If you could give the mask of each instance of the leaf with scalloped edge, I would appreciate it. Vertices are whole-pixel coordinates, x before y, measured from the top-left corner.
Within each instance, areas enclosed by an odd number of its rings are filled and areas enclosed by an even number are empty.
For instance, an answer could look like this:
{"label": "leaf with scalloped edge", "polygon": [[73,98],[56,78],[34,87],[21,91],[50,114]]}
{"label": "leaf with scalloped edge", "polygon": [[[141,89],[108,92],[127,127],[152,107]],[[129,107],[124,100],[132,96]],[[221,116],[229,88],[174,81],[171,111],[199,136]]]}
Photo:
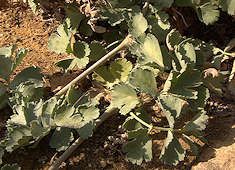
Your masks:
{"label": "leaf with scalloped edge", "polygon": [[209,2],[204,4],[198,7],[196,11],[197,11],[198,16],[199,20],[200,20],[206,24],[207,25],[212,24],[218,20],[219,18],[220,12],[217,6],[212,4]]}
{"label": "leaf with scalloped edge", "polygon": [[207,116],[205,111],[203,110],[201,110],[198,114],[194,116],[192,120],[187,124],[184,126],[184,130],[185,129],[188,131],[200,131],[205,129],[206,127],[206,123],[207,125],[208,119],[209,117]]}
{"label": "leaf with scalloped edge", "polygon": [[37,15],[38,13],[39,8],[39,4],[38,0],[28,0],[29,7],[30,7],[33,12],[33,13]]}
{"label": "leaf with scalloped edge", "polygon": [[180,74],[180,73],[173,71],[169,74],[167,81],[165,83],[163,91],[172,93],[173,94],[183,98],[192,99],[197,99],[198,92],[193,88],[200,86],[202,83],[201,76],[201,72],[197,70],[189,70],[191,71],[186,71]]}
{"label": "leaf with scalloped edge", "polygon": [[74,34],[76,33],[79,26],[81,22],[85,17],[80,11],[79,9],[74,6],[70,5],[69,4],[67,8],[64,8],[66,13],[67,19],[66,17],[66,21],[68,25],[69,30]]}
{"label": "leaf with scalloped edge", "polygon": [[180,143],[177,138],[173,135],[172,131],[169,130],[168,133],[167,138],[165,140],[164,145],[161,152],[160,157],[160,158],[164,163],[172,165],[176,165],[180,162],[178,161],[183,161],[185,157],[185,151],[182,147]]}
{"label": "leaf with scalloped edge", "polygon": [[140,51],[142,55],[139,59],[139,63],[142,65],[150,64],[157,65],[154,67],[157,67],[164,68],[163,59],[160,46],[157,39],[154,35],[150,34],[148,34],[145,38],[143,43],[140,44]]}
{"label": "leaf with scalloped edge", "polygon": [[82,117],[81,115],[77,114],[75,116],[74,112],[75,114],[75,108],[71,106],[67,105],[64,105],[62,106],[55,111],[55,115],[54,120],[56,125],[60,127],[78,128],[80,127],[80,123],[81,123],[83,118]]}
{"label": "leaf with scalloped edge", "polygon": [[149,70],[140,68],[137,68],[132,71],[129,77],[129,82],[133,87],[137,89],[141,92],[151,95],[153,97],[155,97],[157,95],[158,91],[156,82],[155,77],[153,72]]}
{"label": "leaf with scalloped edge", "polygon": [[7,80],[8,80],[11,73],[13,62],[12,64],[11,56],[10,56],[6,53],[10,52],[10,49],[8,48],[0,48],[0,69],[1,67],[0,72],[0,78]]}
{"label": "leaf with scalloped edge", "polygon": [[4,150],[1,146],[0,149],[0,166],[2,163],[2,158],[4,154]]}
{"label": "leaf with scalloped edge", "polygon": [[6,92],[7,92],[7,88],[4,84],[0,82],[0,109],[4,108],[7,104],[8,100],[8,96]]}
{"label": "leaf with scalloped edge", "polygon": [[127,142],[122,148],[123,152],[126,153],[126,158],[134,164],[140,165],[143,161],[144,159],[146,162],[151,161],[152,157],[152,141],[148,134],[148,130],[146,129],[139,129],[137,130],[128,132],[128,139],[131,139],[131,141]]}
{"label": "leaf with scalloped edge", "polygon": [[109,107],[113,108],[117,108],[120,109],[120,113],[124,115],[125,115],[131,111],[133,109],[134,109],[139,102],[137,95],[134,89],[129,86],[122,83],[117,85],[116,85],[111,92],[111,96],[112,100],[111,101],[111,105]]}
{"label": "leaf with scalloped edge", "polygon": [[14,163],[16,164],[6,164],[0,169],[3,170],[21,170],[21,168],[18,164]]}
{"label": "leaf with scalloped edge", "polygon": [[111,62],[109,66],[102,66],[96,69],[94,74],[93,75],[93,79],[94,79],[100,82],[104,85],[110,87],[121,82],[126,82],[129,74],[131,72],[132,68],[133,67],[131,62],[124,58],[118,58]]}
{"label": "leaf with scalloped edge", "polygon": [[105,49],[101,44],[101,43],[93,41],[89,46],[91,51],[89,56],[88,56],[90,60],[95,61],[99,60],[101,58],[106,54],[106,50]]}
{"label": "leaf with scalloped edge", "polygon": [[144,33],[147,29],[148,27],[148,23],[146,19],[145,18],[142,13],[136,13],[134,16],[133,15],[129,24],[129,33],[133,35],[135,37],[137,37]]}
{"label": "leaf with scalloped edge", "polygon": [[[196,62],[196,55],[194,47],[192,43],[190,43],[190,39],[191,40],[190,38],[188,43],[188,39],[187,39],[183,41],[175,47],[175,52],[179,65],[180,63],[181,69],[179,70],[181,73],[183,72],[187,69],[194,69]],[[175,70],[177,69],[175,68],[174,68]]]}
{"label": "leaf with scalloped edge", "polygon": [[13,64],[12,69],[13,72],[16,68],[21,62],[26,55],[27,55],[28,51],[27,49],[21,48],[16,51],[16,55],[15,55]]}
{"label": "leaf with scalloped edge", "polygon": [[235,15],[235,0],[220,0],[219,3],[219,4],[221,7],[223,11],[227,11],[227,13],[231,15]]}
{"label": "leaf with scalloped edge", "polygon": [[184,100],[178,97],[174,96],[173,95],[168,93],[169,94],[161,94],[158,98],[158,103],[163,112],[167,119],[170,127],[173,128],[174,128],[174,124],[177,118],[178,119],[183,114],[185,109],[188,105],[188,103]]}
{"label": "leaf with scalloped edge", "polygon": [[58,26],[57,31],[58,34],[55,34],[55,33],[51,35],[49,40],[48,43],[48,47],[50,50],[60,54],[61,53],[67,52],[66,51],[67,49],[69,44],[70,44],[71,34],[72,33],[68,32],[68,29],[67,24],[62,24]]}
{"label": "leaf with scalloped edge", "polygon": [[50,137],[50,141],[49,144],[51,148],[56,148],[57,151],[60,152],[58,151],[63,151],[67,149],[70,145],[70,143],[74,140],[73,133],[72,134],[71,129],[62,127],[57,127],[54,132],[51,138]]}
{"label": "leaf with scalloped edge", "polygon": [[120,80],[117,82],[126,82],[127,79],[130,72],[131,72],[133,65],[132,67],[132,63],[125,58],[119,58],[115,59],[112,63],[111,61],[110,67],[110,71],[112,74],[114,78]]}

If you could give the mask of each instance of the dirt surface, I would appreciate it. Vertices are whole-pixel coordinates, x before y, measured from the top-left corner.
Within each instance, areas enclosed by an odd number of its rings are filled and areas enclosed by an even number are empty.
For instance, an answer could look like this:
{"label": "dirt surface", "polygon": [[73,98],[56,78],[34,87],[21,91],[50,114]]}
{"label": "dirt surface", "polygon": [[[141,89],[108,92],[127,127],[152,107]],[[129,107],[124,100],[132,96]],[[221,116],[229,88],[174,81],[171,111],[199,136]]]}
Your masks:
{"label": "dirt surface", "polygon": [[[158,158],[160,154],[160,150],[163,144],[162,140],[157,138],[153,140],[153,160],[140,166],[134,165],[126,161],[125,156],[121,151],[121,145],[118,141],[123,133],[120,129],[119,125],[123,123],[125,118],[119,115],[115,115],[105,122],[94,135],[85,142],[73,153],[68,160],[61,165],[61,169],[75,170],[80,169],[118,169],[122,170],[155,169],[180,169],[178,170],[188,169],[200,162],[205,162],[215,157],[216,149],[234,144],[234,122],[235,108],[232,99],[224,99],[212,98],[208,105],[210,105],[209,113],[210,119],[206,131],[208,143],[203,149],[202,156],[205,152],[211,156],[207,157],[200,156],[197,160],[194,156],[189,156],[176,167],[167,166],[162,164]],[[50,89],[54,90],[59,86],[63,86],[75,77],[79,73],[74,73],[71,75],[63,75],[58,68],[54,67],[54,63],[60,59],[66,57],[65,55],[60,55],[50,52],[47,46],[47,42],[50,36],[56,29],[58,21],[51,19],[46,21],[40,16],[35,16],[27,6],[20,4],[15,4],[11,5],[5,5],[5,7],[0,9],[0,32],[2,35],[0,38],[0,47],[5,46],[9,46],[17,43],[19,47],[29,48],[29,52],[21,65],[17,69],[15,74],[22,69],[33,65],[37,66],[48,76]],[[23,170],[42,169],[47,169],[54,159],[58,158],[61,153],[57,154],[55,150],[48,146],[50,136],[48,136],[40,142],[36,148],[31,148],[27,147],[23,149],[17,150],[10,154],[6,154],[2,160],[6,163],[17,163],[21,166]],[[4,126],[11,113],[10,109],[6,109],[1,111],[0,121],[1,129],[0,128],[1,138],[4,131]],[[212,39],[219,45],[223,46],[227,41],[228,36],[234,36],[234,31],[232,35],[224,31],[224,41],[216,41],[217,37]],[[184,34],[189,34],[195,37],[202,34],[191,32],[182,30]],[[218,141],[224,141],[219,143]]]}

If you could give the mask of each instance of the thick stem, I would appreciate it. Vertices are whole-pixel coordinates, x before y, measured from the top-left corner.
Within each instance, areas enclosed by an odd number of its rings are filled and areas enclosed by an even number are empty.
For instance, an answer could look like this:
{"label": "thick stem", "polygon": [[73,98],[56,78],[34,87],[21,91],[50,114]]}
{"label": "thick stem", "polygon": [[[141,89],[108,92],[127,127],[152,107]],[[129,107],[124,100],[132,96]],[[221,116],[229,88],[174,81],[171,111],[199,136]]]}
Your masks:
{"label": "thick stem", "polygon": [[[79,146],[86,140],[79,137],[63,154],[52,164],[48,170],[55,170],[59,169],[59,167],[61,164],[63,162],[71,155],[73,151],[75,151],[78,147]],[[116,113],[117,110],[113,109],[109,109],[111,110],[108,110],[100,116],[100,119],[96,120],[96,125],[94,131],[96,131],[101,124],[107,119]]]}
{"label": "thick stem", "polygon": [[130,45],[133,41],[133,37],[129,35],[122,41],[122,43],[121,44],[107,54],[91,66],[77,77],[68,84],[58,92],[54,95],[57,96],[62,95],[64,93],[73,85],[79,81],[84,78],[89,74],[94,71],[94,70],[105,62],[120,51],[121,50],[126,47]]}

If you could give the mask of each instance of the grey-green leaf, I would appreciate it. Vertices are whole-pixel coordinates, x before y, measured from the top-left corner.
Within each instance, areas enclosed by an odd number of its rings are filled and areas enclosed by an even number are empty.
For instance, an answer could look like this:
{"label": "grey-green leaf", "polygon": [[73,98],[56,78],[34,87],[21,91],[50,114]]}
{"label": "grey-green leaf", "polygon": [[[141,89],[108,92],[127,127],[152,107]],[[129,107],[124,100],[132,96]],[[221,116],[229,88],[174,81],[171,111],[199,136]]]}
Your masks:
{"label": "grey-green leaf", "polygon": [[67,25],[63,24],[62,24],[58,26],[57,30],[58,34],[52,34],[48,42],[48,48],[52,51],[56,52],[57,53],[61,53],[66,52],[67,48],[70,43],[71,33],[69,32],[68,31]]}
{"label": "grey-green leaf", "polygon": [[148,26],[147,20],[145,18],[142,13],[136,13],[132,18],[132,22],[131,22],[129,30],[130,34],[131,34],[135,37],[137,37],[144,33],[147,30]]}
{"label": "grey-green leaf", "polygon": [[140,64],[144,65],[147,64],[154,64],[158,65],[156,67],[164,68],[163,58],[162,56],[161,49],[159,43],[157,39],[154,35],[150,34],[148,34],[145,39],[143,43],[142,42],[140,46],[141,52],[142,56],[143,55],[140,59]]}
{"label": "grey-green leaf", "polygon": [[185,156],[185,151],[182,147],[180,143],[177,138],[173,135],[172,131],[168,131],[168,134],[166,139],[165,140],[164,145],[161,152],[160,157],[160,158],[164,163],[172,165],[177,165],[179,162],[180,161],[184,160]]}
{"label": "grey-green leaf", "polygon": [[57,151],[60,152],[58,151],[63,151],[67,149],[70,145],[70,144],[74,139],[73,135],[71,131],[72,130],[68,128],[58,127],[57,127],[54,132],[50,140],[49,144],[52,148],[56,148]]}
{"label": "grey-green leaf", "polygon": [[110,107],[113,108],[118,108],[120,109],[120,113],[124,115],[128,113],[133,109],[134,109],[139,102],[137,95],[134,89],[127,85],[123,84],[120,84],[115,86],[111,93],[111,97],[112,99]]}
{"label": "grey-green leaf", "polygon": [[122,148],[123,152],[127,153],[127,155],[126,155],[128,160],[135,164],[140,165],[143,161],[144,160],[147,162],[151,160],[152,158],[152,140],[149,138],[147,129],[138,129],[138,130],[131,132],[128,133],[128,139],[134,139],[125,144]]}
{"label": "grey-green leaf", "polygon": [[158,89],[157,91],[157,86],[154,74],[152,71],[145,69],[138,68],[134,70],[133,70],[129,78],[129,82],[132,86],[136,88],[141,92],[151,95],[153,97],[155,97],[157,95]]}
{"label": "grey-green leaf", "polygon": [[161,94],[158,98],[158,103],[163,112],[166,117],[171,128],[175,127],[174,126],[175,120],[181,116],[184,110],[188,104],[186,101],[178,97],[174,96],[170,94]]}

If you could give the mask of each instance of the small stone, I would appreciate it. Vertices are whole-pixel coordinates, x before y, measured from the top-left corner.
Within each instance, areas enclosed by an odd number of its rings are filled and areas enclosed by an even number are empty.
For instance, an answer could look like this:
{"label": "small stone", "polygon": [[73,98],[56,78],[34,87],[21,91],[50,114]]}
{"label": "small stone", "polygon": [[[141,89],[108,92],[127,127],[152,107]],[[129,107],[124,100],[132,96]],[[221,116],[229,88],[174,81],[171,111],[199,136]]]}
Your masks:
{"label": "small stone", "polygon": [[106,161],[102,161],[104,160],[100,161],[100,164],[102,168],[105,168],[107,165]]}

